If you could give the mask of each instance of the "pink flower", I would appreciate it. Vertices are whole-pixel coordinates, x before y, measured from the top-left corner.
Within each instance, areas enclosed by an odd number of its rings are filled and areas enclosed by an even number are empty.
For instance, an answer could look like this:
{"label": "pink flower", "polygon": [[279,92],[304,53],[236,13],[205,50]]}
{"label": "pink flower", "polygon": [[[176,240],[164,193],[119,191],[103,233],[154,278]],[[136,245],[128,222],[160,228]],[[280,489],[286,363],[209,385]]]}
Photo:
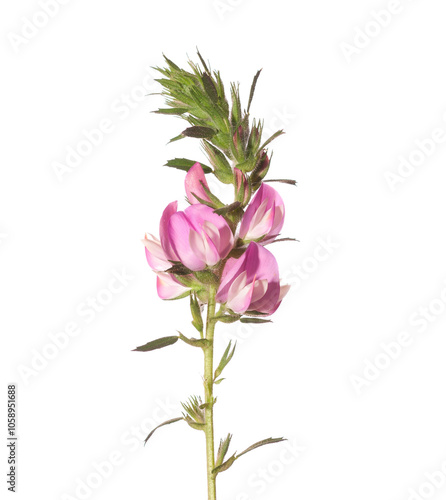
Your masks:
{"label": "pink flower", "polygon": [[158,296],[162,299],[167,300],[179,298],[182,296],[188,295],[190,289],[180,284],[172,274],[161,272],[157,272],[157,290]]}
{"label": "pink flower", "polygon": [[262,239],[262,243],[271,242],[279,233],[283,227],[285,211],[284,204],[282,199],[277,191],[268,185],[263,183],[247,208],[241,222],[239,237],[246,241]]}
{"label": "pink flower", "polygon": [[205,175],[200,163],[197,162],[190,168],[185,178],[185,188],[188,200],[192,204],[197,204],[201,202],[193,195],[197,196],[202,200],[210,202],[211,201],[204,188],[205,187],[209,190]]}
{"label": "pink flower", "polygon": [[234,241],[233,233],[223,217],[214,213],[212,208],[202,204],[195,204],[190,206],[183,212],[177,212],[177,202],[172,202],[167,207],[162,216],[160,224],[160,244],[168,261],[178,261],[193,271],[203,270],[208,266],[214,266],[222,259],[226,257],[233,247]]}
{"label": "pink flower", "polygon": [[239,315],[249,311],[255,311],[269,315],[273,313],[279,306],[283,298],[289,290],[289,286],[280,286],[278,265],[272,253],[262,246],[252,241],[243,255],[239,259],[231,258],[226,262],[221,281],[216,298],[218,302],[226,303],[227,307]]}
{"label": "pink flower", "polygon": [[165,300],[178,298],[189,293],[189,288],[183,285],[171,274],[163,272],[173,266],[168,260],[159,240],[154,236],[150,234],[146,234],[143,243],[145,246],[145,250],[147,262],[157,275],[157,291],[160,298]]}

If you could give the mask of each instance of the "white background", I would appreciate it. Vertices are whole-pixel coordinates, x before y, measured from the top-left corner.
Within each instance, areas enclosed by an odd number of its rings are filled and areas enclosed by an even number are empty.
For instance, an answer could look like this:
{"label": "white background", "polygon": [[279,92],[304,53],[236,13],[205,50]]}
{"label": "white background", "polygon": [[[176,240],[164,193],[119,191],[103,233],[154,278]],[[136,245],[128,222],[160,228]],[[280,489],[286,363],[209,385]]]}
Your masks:
{"label": "white background", "polygon": [[[197,46],[227,82],[240,81],[245,104],[254,73],[263,67],[252,110],[271,132],[283,127],[287,134],[275,141],[271,177],[295,178],[299,186],[276,185],[288,206],[284,233],[301,241],[270,246],[293,289],[270,325],[245,328],[218,327],[218,356],[230,337],[239,339],[235,357],[226,370],[227,380],[217,388],[217,437],[233,432],[233,452],[266,437],[287,436],[290,441],[255,450],[218,477],[219,498],[228,500],[341,498],[349,500],[444,498],[446,485],[441,472],[429,483],[426,475],[441,469],[446,460],[445,350],[446,250],[445,145],[430,143],[430,157],[412,154],[416,168],[406,168],[393,190],[385,172],[398,173],[400,154],[406,158],[429,136],[445,137],[446,96],[444,0],[403,1],[393,14],[381,13],[382,29],[372,13],[389,7],[385,2],[349,0],[309,2],[247,0],[146,2],[141,0],[65,2],[47,23],[38,0],[3,2],[0,13],[2,30],[0,229],[2,412],[2,489],[6,492],[6,383],[18,383],[18,499],[205,499],[204,437],[181,422],[159,430],[144,449],[140,440],[155,424],[179,414],[178,402],[201,390],[202,353],[184,344],[148,354],[130,352],[136,346],[179,329],[192,336],[187,301],[160,302],[139,240],[145,231],[157,232],[159,217],[167,202],[184,199],[183,173],[162,166],[177,155],[203,160],[198,142],[191,139],[165,145],[186,126],[178,120],[149,113],[163,102],[158,95],[140,98],[142,82],[147,93],[158,92],[150,66],[163,65],[162,52],[184,67]],[[53,167],[84,139],[83,132],[96,129],[107,118],[112,129],[73,170],[58,177]],[[99,313],[86,313],[88,297],[106,297],[110,279],[124,270],[131,278]],[[53,337],[74,322],[79,330],[55,353]],[[95,474],[95,463],[102,463],[104,477]],[[348,58],[347,44],[360,44]],[[103,462],[115,459],[112,472]],[[367,40],[358,30],[374,34]],[[41,25],[31,32],[30,21]],[[328,253],[320,245],[332,245]]]}

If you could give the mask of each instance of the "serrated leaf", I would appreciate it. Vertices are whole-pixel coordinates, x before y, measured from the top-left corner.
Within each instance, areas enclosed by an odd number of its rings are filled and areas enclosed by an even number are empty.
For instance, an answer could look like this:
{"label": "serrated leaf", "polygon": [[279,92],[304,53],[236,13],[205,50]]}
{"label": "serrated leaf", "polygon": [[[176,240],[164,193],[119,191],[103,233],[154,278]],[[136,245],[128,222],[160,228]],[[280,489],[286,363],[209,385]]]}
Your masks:
{"label": "serrated leaf", "polygon": [[171,115],[181,115],[188,111],[188,109],[186,108],[161,108],[152,112],[156,114]]}
{"label": "serrated leaf", "polygon": [[245,450],[241,453],[237,455],[237,459],[238,458],[247,453],[259,447],[269,444],[272,444],[286,440],[282,437],[283,438],[268,438],[264,440],[258,442],[252,445]]}
{"label": "serrated leaf", "polygon": [[249,113],[251,103],[254,95],[256,84],[262,70],[262,69],[258,71],[254,77],[251,87],[250,93],[247,110]]}
{"label": "serrated leaf", "polygon": [[169,337],[164,337],[147,343],[147,344],[140,346],[132,351],[147,352],[166,347],[175,343],[179,340],[179,336],[167,336]]}
{"label": "serrated leaf", "polygon": [[218,366],[215,371],[214,376],[214,382],[219,377],[224,369],[231,360],[234,354],[236,346],[236,342],[231,352],[232,342],[233,341],[229,341],[229,343],[222,357]]}
{"label": "serrated leaf", "polygon": [[[166,166],[179,169],[187,172],[195,163],[197,163],[196,161],[190,160],[183,158],[176,158],[171,160],[170,160],[164,165]],[[203,170],[205,174],[212,173],[212,169],[208,166],[200,162],[198,162],[201,165]]]}
{"label": "serrated leaf", "polygon": [[241,324],[242,323],[258,323],[256,324],[265,323],[271,323],[272,321],[268,319],[264,319],[252,317],[244,317],[240,319]]}
{"label": "serrated leaf", "polygon": [[183,417],[178,417],[164,422],[153,429],[149,434],[144,441],[145,445],[147,442],[157,429],[159,429],[159,428],[181,420],[184,420]]}
{"label": "serrated leaf", "polygon": [[181,135],[185,137],[188,137],[204,139],[210,139],[216,134],[215,130],[209,127],[199,126],[193,126],[184,130]]}

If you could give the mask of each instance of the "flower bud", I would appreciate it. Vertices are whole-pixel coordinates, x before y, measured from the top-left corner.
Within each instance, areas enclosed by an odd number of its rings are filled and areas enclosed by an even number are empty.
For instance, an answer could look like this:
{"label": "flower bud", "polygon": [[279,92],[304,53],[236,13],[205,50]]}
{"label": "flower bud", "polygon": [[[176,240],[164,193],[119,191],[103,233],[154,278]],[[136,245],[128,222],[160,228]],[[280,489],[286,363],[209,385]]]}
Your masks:
{"label": "flower bud", "polygon": [[251,195],[251,188],[248,180],[243,172],[239,168],[234,168],[235,187],[236,197],[236,201],[239,201],[244,206],[249,202]]}

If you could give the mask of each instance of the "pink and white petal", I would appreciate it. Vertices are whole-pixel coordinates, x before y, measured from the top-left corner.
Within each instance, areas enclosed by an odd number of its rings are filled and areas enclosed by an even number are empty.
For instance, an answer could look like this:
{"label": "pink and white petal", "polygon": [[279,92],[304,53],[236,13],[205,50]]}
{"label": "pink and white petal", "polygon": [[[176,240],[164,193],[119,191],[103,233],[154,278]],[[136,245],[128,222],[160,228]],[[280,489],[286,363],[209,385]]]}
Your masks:
{"label": "pink and white petal", "polygon": [[178,257],[172,247],[169,237],[168,232],[168,228],[170,219],[177,211],[177,200],[169,204],[164,211],[161,218],[160,223],[160,229],[159,229],[161,245],[166,255],[167,259],[172,260],[178,260]]}
{"label": "pink and white petal", "polygon": [[170,219],[168,227],[168,234],[172,247],[178,258],[178,260],[191,270],[196,271],[204,269],[206,265],[201,255],[197,255],[197,252],[191,249],[190,240],[190,233],[194,231],[189,222],[189,221],[184,212],[176,212]]}
{"label": "pink and white petal", "polygon": [[254,225],[254,219],[248,232],[245,237],[246,240],[254,240],[262,237],[268,235],[273,225],[274,220],[274,216],[275,210],[273,206],[264,213],[261,219],[259,218],[255,219],[258,221]]}
{"label": "pink and white petal", "polygon": [[164,300],[173,299],[178,297],[185,293],[188,289],[182,285],[175,281],[175,280],[170,274],[166,273],[159,272],[157,275],[157,291],[160,298]]}
{"label": "pink and white petal", "polygon": [[200,163],[197,162],[191,167],[186,175],[185,182],[185,188],[188,200],[192,204],[197,204],[201,202],[193,195],[196,194],[200,198],[206,201],[210,201],[208,196],[201,183],[208,189],[208,185],[206,180],[205,175]]}
{"label": "pink and white petal", "polygon": [[152,235],[148,234],[142,241],[145,246],[145,250],[147,261],[151,268],[155,270],[163,271],[171,267],[171,263],[167,260],[164,252],[158,239]]}
{"label": "pink and white petal", "polygon": [[251,282],[253,283],[249,283],[227,302],[227,306],[231,309],[238,314],[242,314],[247,311],[250,307],[252,297],[254,289],[255,281]]}

